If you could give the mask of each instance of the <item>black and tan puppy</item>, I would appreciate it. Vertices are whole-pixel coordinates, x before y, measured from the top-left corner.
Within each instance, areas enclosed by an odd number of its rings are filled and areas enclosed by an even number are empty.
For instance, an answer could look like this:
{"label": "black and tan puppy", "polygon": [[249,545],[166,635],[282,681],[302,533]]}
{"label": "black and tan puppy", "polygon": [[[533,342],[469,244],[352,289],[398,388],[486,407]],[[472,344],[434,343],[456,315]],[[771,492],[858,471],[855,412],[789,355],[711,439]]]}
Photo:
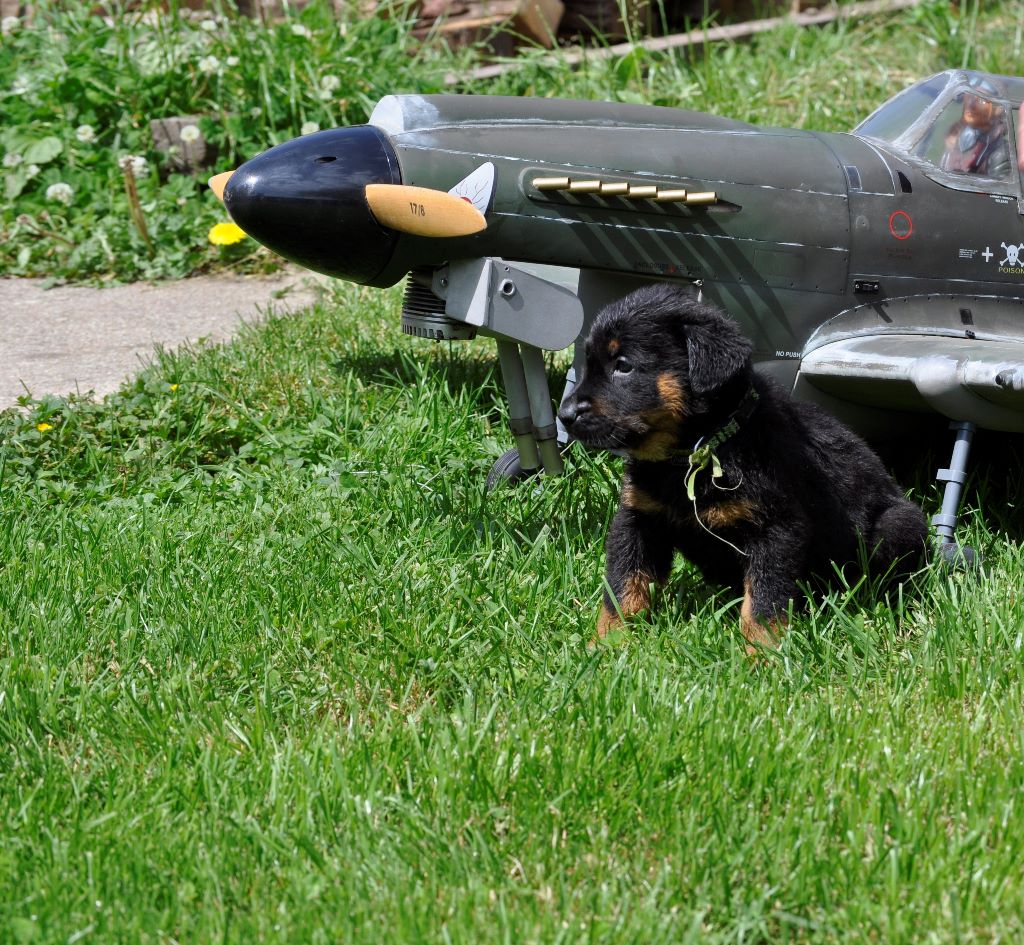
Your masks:
{"label": "black and tan puppy", "polygon": [[679,288],[661,285],[642,288],[600,312],[586,341],[586,367],[572,395],[563,402],[558,415],[572,436],[590,447],[624,450],[627,455],[619,507],[606,540],[608,585],[597,631],[602,636],[620,620],[650,607],[650,583],[666,583],[676,549],[697,566],[708,580],[729,586],[743,596],[742,631],[750,644],[775,645],[791,602],[801,600],[800,584],[827,581],[837,565],[854,569],[868,554],[872,572],[902,577],[921,564],[928,534],[922,510],[905,498],[876,455],[858,437],[817,406],[793,401],[775,382],[752,371],[750,346],[732,320]]}

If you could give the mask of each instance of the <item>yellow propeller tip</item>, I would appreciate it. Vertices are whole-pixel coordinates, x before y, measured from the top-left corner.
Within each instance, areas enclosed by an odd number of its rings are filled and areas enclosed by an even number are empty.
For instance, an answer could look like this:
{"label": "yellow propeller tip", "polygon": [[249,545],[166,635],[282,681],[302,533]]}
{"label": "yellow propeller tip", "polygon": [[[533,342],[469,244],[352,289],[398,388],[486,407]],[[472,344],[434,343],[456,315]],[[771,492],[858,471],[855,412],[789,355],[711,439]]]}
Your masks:
{"label": "yellow propeller tip", "polygon": [[235,171],[229,171],[215,175],[209,179],[208,184],[220,201],[224,201],[224,191],[228,182]]}
{"label": "yellow propeller tip", "polygon": [[442,191],[408,185],[370,184],[365,187],[365,197],[372,213],[380,224],[398,231],[420,236],[447,238],[471,235],[486,229],[487,223],[482,213],[467,200]]}

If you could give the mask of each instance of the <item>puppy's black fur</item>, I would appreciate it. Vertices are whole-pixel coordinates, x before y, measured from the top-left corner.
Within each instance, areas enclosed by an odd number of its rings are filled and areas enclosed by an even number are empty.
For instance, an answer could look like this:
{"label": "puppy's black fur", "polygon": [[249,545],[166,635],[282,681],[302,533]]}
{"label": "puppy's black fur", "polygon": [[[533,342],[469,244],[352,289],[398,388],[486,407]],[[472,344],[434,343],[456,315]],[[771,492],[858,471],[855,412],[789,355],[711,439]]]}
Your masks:
{"label": "puppy's black fur", "polygon": [[[638,613],[650,606],[649,584],[667,582],[675,549],[696,565],[708,580],[729,586],[743,596],[742,630],[750,643],[775,644],[791,602],[800,600],[799,584],[826,581],[834,574],[834,563],[854,571],[868,553],[872,571],[902,578],[921,563],[928,533],[922,510],[906,499],[867,444],[825,412],[812,404],[794,402],[775,382],[752,371],[751,347],[732,320],[675,286],[647,286],[602,310],[586,339],[586,367],[573,393],[562,404],[558,415],[572,436],[591,447],[624,450],[627,455],[619,507],[606,540],[607,580],[615,599],[606,592],[597,632],[603,636],[622,616]],[[735,430],[714,448],[723,475],[715,479],[710,464],[694,478],[695,504],[687,495],[691,451],[701,439],[712,440],[735,420]]]}

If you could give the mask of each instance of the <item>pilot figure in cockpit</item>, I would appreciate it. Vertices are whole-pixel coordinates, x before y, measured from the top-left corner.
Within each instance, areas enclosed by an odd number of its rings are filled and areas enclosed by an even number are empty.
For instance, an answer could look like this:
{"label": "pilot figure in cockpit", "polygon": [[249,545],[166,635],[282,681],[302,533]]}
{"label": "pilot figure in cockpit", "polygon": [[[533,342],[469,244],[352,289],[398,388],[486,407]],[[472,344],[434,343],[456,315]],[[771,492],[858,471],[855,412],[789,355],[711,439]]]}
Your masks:
{"label": "pilot figure in cockpit", "polygon": [[1010,156],[1007,142],[1004,109],[986,96],[999,94],[987,80],[972,82],[973,90],[962,96],[962,117],[947,131],[946,148],[941,164],[942,170],[972,174],[997,179],[1007,178],[1010,168]]}

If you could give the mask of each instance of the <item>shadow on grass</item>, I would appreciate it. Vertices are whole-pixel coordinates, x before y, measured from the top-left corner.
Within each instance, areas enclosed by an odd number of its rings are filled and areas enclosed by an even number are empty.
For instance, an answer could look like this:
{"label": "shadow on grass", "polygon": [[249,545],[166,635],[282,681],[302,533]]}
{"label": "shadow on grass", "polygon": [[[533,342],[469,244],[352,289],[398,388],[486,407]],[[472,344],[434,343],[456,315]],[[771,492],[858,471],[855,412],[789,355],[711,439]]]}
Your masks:
{"label": "shadow on grass", "polygon": [[[507,413],[506,399],[495,348],[477,346],[459,350],[451,343],[438,342],[426,349],[422,346],[401,348],[395,347],[387,351],[375,350],[356,351],[332,362],[332,367],[337,374],[351,373],[372,384],[419,386],[439,381],[452,397],[468,394],[479,400],[482,409],[489,415],[496,412]],[[554,365],[549,357],[546,372],[549,389],[556,399],[564,387],[566,366]]]}
{"label": "shadow on grass", "polygon": [[[1024,435],[979,429],[973,441],[968,466],[968,476],[962,496],[961,513],[969,513],[974,509],[983,519],[987,530],[1005,535],[1016,540],[1024,535],[1024,447]],[[955,435],[944,420],[924,418],[919,432],[899,440],[875,445],[876,449],[896,479],[903,487],[913,490],[913,498],[922,504],[929,518],[940,511],[944,486],[935,479],[937,469],[949,467]]]}
{"label": "shadow on grass", "polygon": [[353,373],[369,383],[398,381],[411,385],[421,381],[425,371],[431,377],[443,379],[449,390],[455,392],[464,389],[476,389],[491,380],[494,365],[483,358],[446,353],[429,352],[425,357],[398,347],[386,351],[374,350],[358,351],[337,359],[331,364],[337,374]]}

